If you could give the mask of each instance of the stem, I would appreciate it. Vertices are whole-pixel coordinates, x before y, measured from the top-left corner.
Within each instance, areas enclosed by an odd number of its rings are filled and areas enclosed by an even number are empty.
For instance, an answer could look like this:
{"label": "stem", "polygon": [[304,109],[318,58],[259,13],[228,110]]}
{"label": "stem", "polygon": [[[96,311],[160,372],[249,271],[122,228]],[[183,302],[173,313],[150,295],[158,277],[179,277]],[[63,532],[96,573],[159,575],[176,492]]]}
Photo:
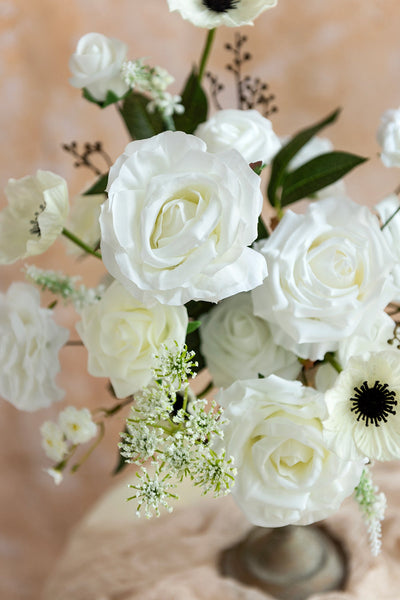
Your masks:
{"label": "stem", "polygon": [[196,396],[200,399],[204,398],[207,394],[207,393],[213,389],[214,385],[212,380],[211,380],[202,391]]}
{"label": "stem", "polygon": [[82,341],[80,340],[68,340],[65,344],[65,346],[82,346],[84,345]]}
{"label": "stem", "polygon": [[87,253],[92,255],[101,260],[102,258],[100,253],[95,251],[88,245],[75,235],[67,229],[63,227],[62,234],[85,251]]}
{"label": "stem", "polygon": [[101,422],[97,425],[99,425],[100,431],[98,436],[93,444],[92,444],[88,450],[83,456],[79,462],[72,466],[71,471],[73,473],[75,473],[79,468],[90,456],[94,450],[99,444],[103,438],[104,436],[105,431],[105,427],[103,422]]}
{"label": "stem", "polygon": [[172,116],[163,115],[163,119],[164,123],[168,130],[172,131],[176,131],[176,129],[174,121],[172,117]]}
{"label": "stem", "polygon": [[341,373],[342,372],[342,368],[338,362],[337,362],[332,353],[328,352],[325,354],[324,361],[325,361],[329,363],[338,373]]}
{"label": "stem", "polygon": [[389,223],[399,211],[400,209],[400,205],[395,211],[384,223],[381,227],[381,230],[383,230]]}
{"label": "stem", "polygon": [[200,62],[198,78],[200,84],[203,77],[207,61],[208,60],[212,45],[215,36],[216,30],[215,28],[209,30],[207,36]]}

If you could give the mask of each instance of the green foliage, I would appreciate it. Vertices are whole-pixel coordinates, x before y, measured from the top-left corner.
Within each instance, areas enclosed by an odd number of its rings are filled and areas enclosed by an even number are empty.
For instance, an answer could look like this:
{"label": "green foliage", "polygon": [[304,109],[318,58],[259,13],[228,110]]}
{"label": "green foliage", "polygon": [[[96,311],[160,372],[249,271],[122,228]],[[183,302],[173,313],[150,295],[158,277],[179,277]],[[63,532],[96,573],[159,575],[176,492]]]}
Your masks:
{"label": "green foliage", "polygon": [[197,74],[194,69],[189,76],[181,93],[182,103],[185,109],[184,114],[177,114],[174,118],[176,129],[190,134],[194,132],[198,125],[207,119],[208,107],[208,103],[206,95],[201,85]]}
{"label": "green foliage", "polygon": [[132,91],[130,94],[126,96],[119,110],[129,133],[133,140],[139,140],[149,138],[164,131],[165,125],[162,117],[157,110],[151,113],[147,109],[150,100],[143,95]]}
{"label": "green foliage", "polygon": [[195,331],[200,327],[201,323],[201,321],[189,321],[187,328],[187,334],[189,334]]}
{"label": "green foliage", "polygon": [[98,194],[105,193],[107,187],[108,179],[108,173],[105,173],[98,178],[93,185],[86,190],[83,194],[84,195],[93,195]]}
{"label": "green foliage", "polygon": [[313,194],[343,177],[352,169],[366,161],[367,159],[350,153],[334,151],[327,153],[318,156],[291,172],[286,174],[282,182],[281,207],[285,206],[303,198],[309,197]]}
{"label": "green foliage", "polygon": [[97,105],[102,109],[123,99],[117,95],[112,91],[108,90],[104,101],[100,101],[94,98],[86,88],[83,88],[82,94],[85,99]]}

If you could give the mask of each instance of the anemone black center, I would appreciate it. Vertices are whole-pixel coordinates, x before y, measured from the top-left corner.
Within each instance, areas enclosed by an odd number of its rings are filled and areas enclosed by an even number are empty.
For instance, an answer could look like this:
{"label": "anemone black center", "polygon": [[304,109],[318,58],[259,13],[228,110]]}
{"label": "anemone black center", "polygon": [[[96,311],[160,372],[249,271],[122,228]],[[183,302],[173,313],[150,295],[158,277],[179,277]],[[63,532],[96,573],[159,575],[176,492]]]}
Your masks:
{"label": "anemone black center", "polygon": [[34,217],[30,222],[31,228],[29,229],[29,233],[38,237],[41,237],[41,232],[38,220],[39,215],[44,211],[46,207],[46,203],[44,201],[42,205],[40,203],[39,210],[34,213]]}
{"label": "anemone black center", "polygon": [[350,400],[352,403],[351,411],[357,415],[357,421],[364,420],[366,427],[371,423],[378,427],[382,421],[386,423],[390,414],[395,415],[397,411],[393,408],[397,406],[396,393],[388,389],[388,384],[377,381],[371,388],[365,380],[360,386],[354,388],[355,395]]}
{"label": "anemone black center", "polygon": [[228,10],[236,8],[239,0],[202,0],[204,6],[213,11],[219,13],[227,12]]}

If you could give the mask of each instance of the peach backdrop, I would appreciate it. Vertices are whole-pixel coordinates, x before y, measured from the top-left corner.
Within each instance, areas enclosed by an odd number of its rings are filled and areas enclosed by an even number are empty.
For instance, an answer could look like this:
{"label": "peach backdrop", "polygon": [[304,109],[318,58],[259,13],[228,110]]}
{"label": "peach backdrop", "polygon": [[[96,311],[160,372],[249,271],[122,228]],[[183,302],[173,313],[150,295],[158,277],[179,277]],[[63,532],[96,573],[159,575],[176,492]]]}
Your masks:
{"label": "peach backdrop", "polygon": [[[90,182],[90,173],[74,170],[71,159],[60,148],[61,142],[101,140],[114,160],[129,140],[112,106],[103,112],[81,99],[81,93],[68,85],[68,59],[79,37],[90,30],[119,38],[128,44],[130,57],[146,56],[154,64],[165,65],[176,78],[175,90],[179,89],[189,68],[199,55],[205,34],[168,11],[166,0],[68,0],[0,0],[0,70],[1,92],[0,135],[0,182],[2,189],[10,177],[20,177],[41,168],[52,170],[67,178],[72,197]],[[348,177],[349,189],[356,202],[372,204],[400,183],[397,171],[384,168],[377,157],[376,129],[383,111],[400,105],[400,3],[396,0],[279,0],[279,6],[263,14],[252,28],[244,28],[253,57],[248,70],[268,81],[277,98],[279,112],[273,117],[274,129],[282,136],[320,118],[339,105],[344,109],[340,120],[328,133],[337,147],[371,157],[370,162]],[[109,474],[115,463],[115,447],[120,426],[116,419],[97,453],[83,469],[57,489],[41,470],[48,463],[40,447],[39,426],[44,420],[55,417],[61,405],[32,415],[18,412],[6,402],[1,402],[0,432],[2,485],[0,491],[0,597],[21,600],[38,598],[44,577],[50,572],[70,530],[101,492],[113,483]],[[67,348],[60,353],[64,372],[59,382],[66,390],[65,403],[97,407],[104,397],[104,381],[91,379],[85,372],[86,353],[83,349]],[[57,242],[56,246],[36,261],[39,266],[64,270],[69,273],[83,272],[87,282],[94,285],[102,273],[101,267],[91,257],[78,265],[65,255],[63,243]],[[234,92],[224,66],[229,58],[222,44],[232,39],[233,31],[224,28],[218,32],[209,67],[221,76],[228,87],[223,99],[224,107],[233,106]],[[12,280],[22,279],[21,264],[1,268],[0,290],[5,291]],[[73,327],[74,317],[61,306],[56,311],[58,322]],[[1,207],[6,199],[0,195]]]}

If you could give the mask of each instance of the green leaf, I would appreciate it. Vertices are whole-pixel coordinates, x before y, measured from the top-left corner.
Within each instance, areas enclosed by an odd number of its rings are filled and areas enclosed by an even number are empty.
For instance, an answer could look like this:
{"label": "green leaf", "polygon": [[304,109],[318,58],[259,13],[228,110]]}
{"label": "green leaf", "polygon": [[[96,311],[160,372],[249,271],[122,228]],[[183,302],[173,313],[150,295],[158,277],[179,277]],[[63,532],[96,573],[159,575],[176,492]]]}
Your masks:
{"label": "green leaf", "polygon": [[287,174],[283,181],[281,200],[281,207],[285,206],[300,199],[305,198],[331,184],[341,178],[358,165],[363,163],[368,159],[345,152],[334,151],[317,156],[294,171]]}
{"label": "green leaf", "polygon": [[201,325],[201,321],[189,321],[188,323],[187,330],[187,334],[189,334],[197,330],[200,326]]}
{"label": "green leaf", "polygon": [[105,174],[100,176],[93,185],[84,192],[83,195],[92,195],[104,193],[106,189],[108,180],[108,173]]}
{"label": "green leaf", "polygon": [[165,130],[164,122],[161,115],[157,110],[153,113],[148,112],[147,107],[150,101],[143,95],[132,91],[124,100],[120,109],[120,113],[131,136],[135,140],[147,139]]}
{"label": "green leaf", "polygon": [[206,367],[206,363],[205,359],[200,350],[201,341],[199,331],[198,329],[186,335],[186,344],[189,351],[195,351],[195,359],[198,363],[197,371],[199,372]]}
{"label": "green leaf", "polygon": [[257,241],[268,238],[269,237],[269,233],[262,219],[261,215],[260,214],[258,221],[257,233],[257,237],[256,241]]}
{"label": "green leaf", "polygon": [[281,187],[287,166],[292,159],[307,142],[313,137],[319,133],[322,129],[336,121],[340,113],[341,109],[337,109],[326,117],[326,118],[310,127],[301,130],[284,146],[281,149],[274,158],[271,165],[271,174],[267,192],[268,198],[271,204],[277,208],[280,208],[279,200],[277,197],[277,190]]}
{"label": "green leaf", "polygon": [[201,315],[205,314],[211,310],[216,305],[210,302],[204,301],[200,301],[192,300],[185,304],[188,313],[189,319],[196,321]]}
{"label": "green leaf", "polygon": [[116,94],[112,91],[108,90],[104,101],[100,101],[94,98],[87,88],[83,88],[82,93],[83,97],[87,100],[97,105],[102,109],[123,99],[125,95],[121,97]]}
{"label": "green leaf", "polygon": [[186,82],[183,90],[181,94],[182,99],[182,103],[185,109],[184,113],[175,115],[174,118],[176,130],[182,131],[190,134],[194,132],[198,125],[207,119],[208,107],[207,97],[199,81],[199,78],[194,68]]}

